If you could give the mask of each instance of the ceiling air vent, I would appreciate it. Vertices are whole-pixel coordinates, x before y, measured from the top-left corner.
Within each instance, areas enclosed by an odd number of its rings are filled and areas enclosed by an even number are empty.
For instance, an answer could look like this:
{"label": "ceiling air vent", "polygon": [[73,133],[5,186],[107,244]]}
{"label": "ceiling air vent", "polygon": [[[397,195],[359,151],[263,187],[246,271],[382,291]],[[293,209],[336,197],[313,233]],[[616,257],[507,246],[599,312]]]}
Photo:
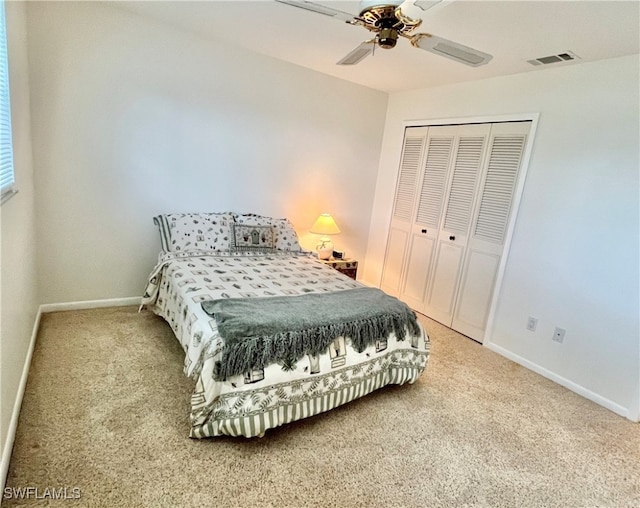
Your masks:
{"label": "ceiling air vent", "polygon": [[551,64],[559,62],[573,61],[581,58],[571,51],[565,51],[565,52],[553,55],[532,59],[526,61],[534,66]]}

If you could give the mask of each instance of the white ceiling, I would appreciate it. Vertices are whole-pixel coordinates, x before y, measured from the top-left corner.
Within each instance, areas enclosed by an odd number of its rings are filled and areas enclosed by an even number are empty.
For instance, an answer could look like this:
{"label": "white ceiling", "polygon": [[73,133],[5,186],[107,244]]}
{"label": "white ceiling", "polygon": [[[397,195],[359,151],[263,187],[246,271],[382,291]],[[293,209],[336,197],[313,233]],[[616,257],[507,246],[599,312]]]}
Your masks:
{"label": "white ceiling", "polygon": [[[393,50],[376,49],[375,55],[354,66],[336,66],[336,62],[361,42],[372,37],[366,29],[270,0],[254,1],[181,1],[117,2],[113,4],[145,16],[149,16],[208,38],[277,58],[372,88],[388,92],[421,88],[569,65],[639,53],[640,37],[640,2],[636,0],[624,1],[557,0],[537,1],[504,0],[500,1],[470,0],[445,0],[424,13],[422,26],[416,32],[429,32],[491,54],[494,58],[485,66],[473,68],[413,47],[403,38]],[[580,60],[534,67],[525,60],[566,52],[570,51],[579,56]],[[317,1],[322,4],[355,14],[359,12],[359,1]]]}

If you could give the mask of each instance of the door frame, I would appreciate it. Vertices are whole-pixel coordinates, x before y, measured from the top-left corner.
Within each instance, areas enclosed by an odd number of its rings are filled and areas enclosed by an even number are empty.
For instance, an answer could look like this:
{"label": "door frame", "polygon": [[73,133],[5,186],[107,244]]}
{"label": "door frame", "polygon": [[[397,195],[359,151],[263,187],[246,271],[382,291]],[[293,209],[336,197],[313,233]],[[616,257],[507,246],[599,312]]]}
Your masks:
{"label": "door frame", "polygon": [[[506,265],[509,255],[513,235],[526,180],[536,132],[539,120],[540,112],[535,113],[523,113],[495,115],[425,119],[421,120],[407,120],[402,123],[402,138],[397,146],[402,146],[406,128],[412,127],[428,127],[446,125],[456,125],[467,124],[530,121],[531,126],[522,157],[522,162],[512,201],[512,209],[507,226],[501,259],[498,267],[493,294],[491,299],[485,332],[481,343],[486,346],[490,344],[493,331],[497,303],[501,292]],[[391,224],[390,219],[387,230]]]}

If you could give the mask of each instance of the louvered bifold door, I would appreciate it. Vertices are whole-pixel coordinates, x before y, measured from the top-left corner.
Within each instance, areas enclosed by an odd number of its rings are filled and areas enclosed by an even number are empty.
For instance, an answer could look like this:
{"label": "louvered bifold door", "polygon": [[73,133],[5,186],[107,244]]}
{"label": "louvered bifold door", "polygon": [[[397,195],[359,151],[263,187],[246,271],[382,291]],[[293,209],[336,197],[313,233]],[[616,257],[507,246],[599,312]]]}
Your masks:
{"label": "louvered bifold door", "polygon": [[402,279],[406,262],[406,256],[411,230],[415,205],[416,191],[418,185],[428,128],[424,127],[405,128],[405,133],[393,205],[391,222],[388,237],[381,283],[381,289],[395,296],[400,296]]}
{"label": "louvered bifold door", "polygon": [[511,222],[514,196],[517,187],[524,150],[531,122],[496,123],[492,127],[486,161],[468,243],[452,326],[456,330],[481,342],[483,340],[494,291],[496,278],[504,252],[505,239]]}
{"label": "louvered bifold door", "polygon": [[424,304],[424,312],[430,317],[448,326],[451,325],[471,222],[486,149],[491,128],[491,124],[459,125],[452,163],[448,176],[448,183],[441,215],[436,248]]}
{"label": "louvered bifold door", "polygon": [[403,278],[400,298],[416,310],[422,311],[437,240],[445,192],[448,180],[448,175],[451,164],[456,135],[458,130],[458,126],[437,126],[429,128],[422,165],[421,164],[416,206],[410,234],[406,266]]}

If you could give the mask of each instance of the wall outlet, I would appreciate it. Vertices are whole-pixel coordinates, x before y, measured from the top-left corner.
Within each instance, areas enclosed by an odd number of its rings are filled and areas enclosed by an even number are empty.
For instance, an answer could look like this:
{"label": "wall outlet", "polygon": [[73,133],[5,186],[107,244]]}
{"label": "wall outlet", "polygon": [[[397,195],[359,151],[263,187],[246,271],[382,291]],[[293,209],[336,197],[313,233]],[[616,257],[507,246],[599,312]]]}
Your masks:
{"label": "wall outlet", "polygon": [[566,330],[562,328],[556,327],[553,335],[552,340],[562,344],[563,341],[565,336]]}
{"label": "wall outlet", "polygon": [[526,328],[527,330],[531,331],[535,331],[537,327],[538,321],[538,319],[533,317],[529,317],[527,321]]}

